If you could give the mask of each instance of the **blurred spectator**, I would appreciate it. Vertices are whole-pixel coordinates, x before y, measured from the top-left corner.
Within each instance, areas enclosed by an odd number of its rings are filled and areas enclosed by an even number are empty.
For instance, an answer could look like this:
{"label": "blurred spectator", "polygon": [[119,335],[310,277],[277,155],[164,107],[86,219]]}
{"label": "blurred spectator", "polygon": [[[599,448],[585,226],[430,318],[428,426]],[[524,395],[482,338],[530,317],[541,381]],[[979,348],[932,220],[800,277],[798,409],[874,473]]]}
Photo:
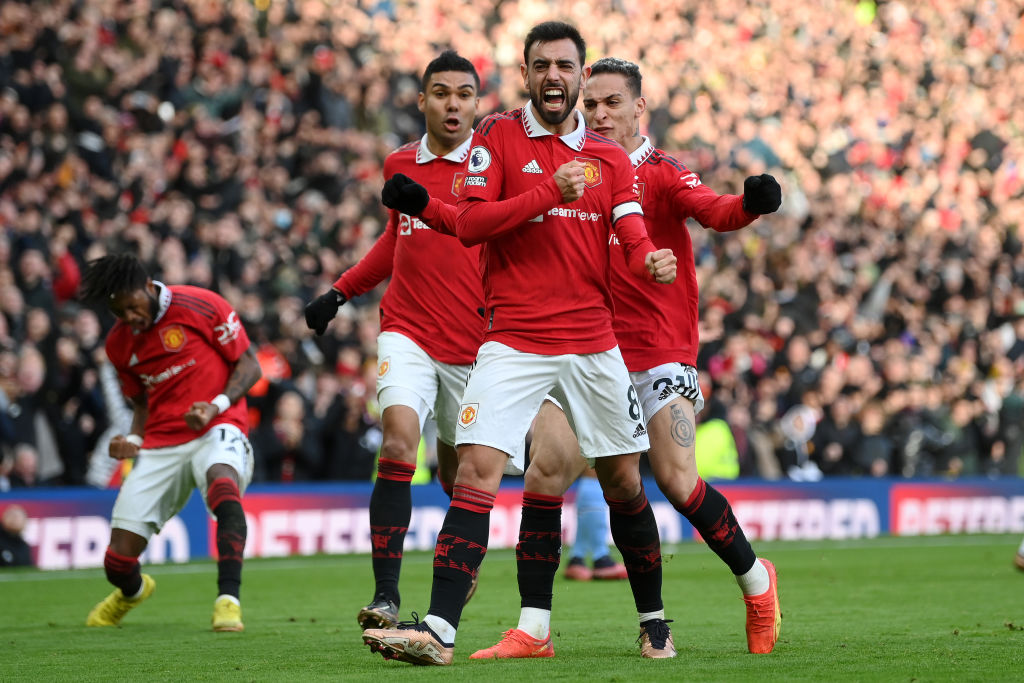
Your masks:
{"label": "blurred spectator", "polygon": [[829,476],[853,474],[857,468],[854,464],[854,450],[861,438],[863,425],[854,420],[854,405],[849,393],[845,391],[837,395],[825,409],[824,417],[815,429],[813,439],[813,460],[824,475]]}
{"label": "blurred spectator", "polygon": [[895,445],[885,433],[885,414],[882,404],[877,401],[871,401],[860,411],[859,420],[861,434],[859,440],[852,446],[850,461],[854,468],[853,474],[865,474],[876,477],[887,476],[893,472]]}
{"label": "blurred spectator", "polygon": [[26,511],[19,505],[13,504],[5,507],[0,515],[0,567],[23,566],[31,566],[33,562],[30,547],[22,536],[27,520]]}
{"label": "blurred spectator", "polygon": [[252,434],[252,444],[261,472],[259,480],[286,483],[311,480],[317,476],[321,466],[322,452],[318,433],[307,426],[305,401],[299,393],[293,390],[286,390],[277,398],[271,415],[264,418]]}
{"label": "blurred spectator", "polygon": [[39,482],[39,470],[40,466],[38,453],[33,445],[21,443],[14,447],[13,462],[8,477],[11,488],[27,488],[37,486]]}
{"label": "blurred spectator", "polygon": [[795,481],[818,481],[823,476],[815,461],[810,458],[814,446],[813,439],[817,426],[817,415],[808,405],[798,404],[789,409],[780,419],[780,426],[782,441],[777,451],[778,459],[783,470],[789,478]]}

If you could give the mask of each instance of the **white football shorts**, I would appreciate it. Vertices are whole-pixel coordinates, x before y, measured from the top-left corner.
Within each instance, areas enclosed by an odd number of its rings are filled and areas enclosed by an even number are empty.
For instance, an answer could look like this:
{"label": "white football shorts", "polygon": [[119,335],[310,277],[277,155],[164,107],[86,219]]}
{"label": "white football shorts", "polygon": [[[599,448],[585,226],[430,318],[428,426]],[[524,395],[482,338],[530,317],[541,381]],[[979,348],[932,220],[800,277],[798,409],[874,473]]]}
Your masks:
{"label": "white football shorts", "polygon": [[240,493],[244,493],[253,476],[254,461],[252,448],[245,434],[233,424],[218,424],[200,437],[180,445],[141,450],[132,469],[123,483],[113,508],[111,526],[129,531],[148,539],[185,506],[194,488],[198,488],[206,502],[206,472],[215,464],[229,465],[237,472],[240,480]]}
{"label": "white football shorts", "polygon": [[700,386],[696,368],[679,363],[667,363],[645,371],[631,372],[629,374],[643,408],[648,424],[655,414],[679,395],[693,402],[695,416],[703,409],[705,402]]}
{"label": "white football shorts", "polygon": [[437,424],[439,440],[449,445],[455,445],[455,423],[471,366],[446,364],[435,360],[413,341],[404,335],[396,332],[382,332],[378,337],[378,366],[377,389],[378,403],[382,413],[386,408],[397,405],[409,407],[416,411],[419,418],[421,434],[427,418],[432,414]]}
{"label": "white football shorts", "polygon": [[564,410],[580,444],[582,455],[588,459],[646,451],[649,446],[642,409],[618,349],[592,354],[568,354],[549,356],[522,352],[497,342],[486,342],[480,349],[463,398],[458,420],[456,443],[485,445],[502,451],[512,458],[506,467],[506,473],[521,473],[524,465],[523,446],[527,432],[546,395],[550,393]]}

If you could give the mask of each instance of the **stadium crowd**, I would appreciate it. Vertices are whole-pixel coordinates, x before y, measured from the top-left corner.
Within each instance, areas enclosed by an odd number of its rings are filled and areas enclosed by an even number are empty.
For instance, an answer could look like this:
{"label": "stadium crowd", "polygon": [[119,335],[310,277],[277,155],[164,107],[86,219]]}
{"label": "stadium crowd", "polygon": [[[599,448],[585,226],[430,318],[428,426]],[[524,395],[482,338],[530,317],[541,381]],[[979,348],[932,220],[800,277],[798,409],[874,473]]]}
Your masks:
{"label": "stadium crowd", "polygon": [[783,208],[746,230],[723,235],[692,226],[701,291],[702,349],[698,362],[709,403],[699,420],[725,420],[734,438],[707,447],[736,451],[739,475],[764,477],[1018,475],[1024,432],[1024,148],[1024,23],[1017,0],[903,2],[774,0],[654,1],[348,0],[54,0],[44,3],[7,0],[0,7],[0,486],[105,483],[111,474],[89,460],[109,429],[124,430],[101,341],[113,318],[76,301],[84,262],[113,251],[132,250],[167,284],[188,283],[217,290],[236,308],[257,348],[265,379],[249,395],[258,480],[369,479],[381,437],[374,402],[379,291],[346,304],[324,337],[315,337],[303,322],[302,307],[363,255],[383,228],[381,163],[390,150],[424,133],[416,106],[420,70],[449,45],[474,62],[483,80],[482,113],[514,107],[524,99],[519,69],[522,34],[538,20],[585,15],[590,61],[609,54],[641,63],[649,109],[645,132],[719,192],[740,193],[745,176],[772,172],[783,186]]}

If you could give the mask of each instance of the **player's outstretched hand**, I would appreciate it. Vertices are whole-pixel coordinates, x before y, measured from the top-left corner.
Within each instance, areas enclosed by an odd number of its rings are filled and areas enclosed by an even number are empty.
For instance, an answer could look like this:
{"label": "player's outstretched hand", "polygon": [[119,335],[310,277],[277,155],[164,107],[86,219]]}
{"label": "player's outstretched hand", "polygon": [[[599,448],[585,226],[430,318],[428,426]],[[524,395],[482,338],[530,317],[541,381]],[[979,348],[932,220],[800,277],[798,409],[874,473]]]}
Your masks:
{"label": "player's outstretched hand", "polygon": [[747,177],[744,182],[743,209],[749,213],[760,214],[766,214],[776,212],[781,204],[781,190],[780,186],[774,177],[768,174]]}
{"label": "player's outstretched hand", "polygon": [[333,288],[306,305],[304,312],[307,326],[318,335],[324,334],[328,325],[337,314],[339,308],[347,301],[346,297]]}
{"label": "player's outstretched hand", "polygon": [[108,448],[109,457],[119,460],[131,459],[137,456],[139,451],[139,445],[128,440],[125,435],[116,435],[110,440]]}
{"label": "player's outstretched hand", "polygon": [[677,259],[672,250],[667,248],[657,250],[646,255],[645,262],[648,270],[656,281],[663,284],[670,284],[676,279],[677,267]]}
{"label": "player's outstretched hand", "polygon": [[429,195],[426,188],[402,173],[397,173],[386,181],[382,189],[381,196],[382,203],[388,208],[396,210],[411,216],[418,216],[426,207],[429,202]]}
{"label": "player's outstretched hand", "polygon": [[212,403],[199,401],[194,403],[184,415],[184,419],[188,427],[194,431],[198,431],[202,429],[215,417],[219,414],[219,408]]}
{"label": "player's outstretched hand", "polygon": [[575,160],[566,163],[559,167],[553,176],[562,195],[563,203],[570,203],[582,197],[585,187],[585,168],[584,164]]}

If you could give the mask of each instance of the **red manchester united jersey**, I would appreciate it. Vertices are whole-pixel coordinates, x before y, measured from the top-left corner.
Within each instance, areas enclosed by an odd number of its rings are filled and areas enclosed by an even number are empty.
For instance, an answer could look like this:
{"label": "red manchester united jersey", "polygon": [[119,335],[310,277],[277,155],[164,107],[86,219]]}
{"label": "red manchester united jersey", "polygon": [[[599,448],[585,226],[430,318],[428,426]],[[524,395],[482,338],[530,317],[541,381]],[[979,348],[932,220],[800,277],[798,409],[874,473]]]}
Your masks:
{"label": "red manchester united jersey", "polygon": [[[615,223],[634,272],[643,272],[643,257],[654,248],[645,235],[629,158],[619,145],[585,128],[581,115],[574,113],[580,123],[572,133],[562,136],[551,135],[536,121],[530,104],[521,109],[491,116],[480,123],[475,134],[463,192],[459,197],[456,227],[460,240],[483,243],[483,273],[488,327],[484,339],[498,341],[519,350],[546,355],[601,352],[615,347],[609,286],[609,240]],[[585,190],[581,198],[566,205],[552,175],[565,163],[575,160],[585,165]]]}
{"label": "red manchester united jersey", "polygon": [[[478,310],[484,305],[479,263],[479,247],[465,247],[454,236],[433,231],[418,218],[391,210],[385,231],[366,255],[335,282],[334,286],[349,299],[368,291],[390,276],[390,281],[380,303],[381,329],[400,333],[412,339],[429,355],[439,362],[462,365],[472,363],[482,339],[483,322]],[[442,158],[429,152],[425,137],[419,142],[402,146],[386,157],[383,174],[388,179],[396,173],[403,173],[425,187],[432,197],[453,205],[463,187],[471,139]]]}
{"label": "red manchester united jersey", "polygon": [[196,401],[209,401],[222,392],[237,360],[249,347],[250,341],[234,310],[222,297],[208,290],[189,286],[166,286],[156,282],[159,293],[159,310],[152,326],[138,334],[119,320],[106,339],[106,353],[119,376],[125,396],[133,399],[143,393],[147,396],[148,415],[144,431],[143,448],[156,448],[181,444],[196,438],[216,424],[233,424],[244,432],[248,431],[247,401],[243,398],[215,417],[203,431],[196,433],[185,424],[184,415]]}
{"label": "red manchester united jersey", "polygon": [[671,248],[677,257],[677,279],[670,285],[646,283],[631,275],[618,258],[612,258],[613,269],[612,288],[615,304],[615,333],[625,362],[629,371],[643,371],[671,361],[695,365],[698,347],[698,292],[692,242],[685,221],[692,216],[703,226],[722,232],[740,229],[758,217],[742,210],[742,195],[719,195],[701,183],[699,177],[671,156],[653,147],[646,137],[643,144],[630,155],[637,177],[637,187],[648,233],[658,248]]}

